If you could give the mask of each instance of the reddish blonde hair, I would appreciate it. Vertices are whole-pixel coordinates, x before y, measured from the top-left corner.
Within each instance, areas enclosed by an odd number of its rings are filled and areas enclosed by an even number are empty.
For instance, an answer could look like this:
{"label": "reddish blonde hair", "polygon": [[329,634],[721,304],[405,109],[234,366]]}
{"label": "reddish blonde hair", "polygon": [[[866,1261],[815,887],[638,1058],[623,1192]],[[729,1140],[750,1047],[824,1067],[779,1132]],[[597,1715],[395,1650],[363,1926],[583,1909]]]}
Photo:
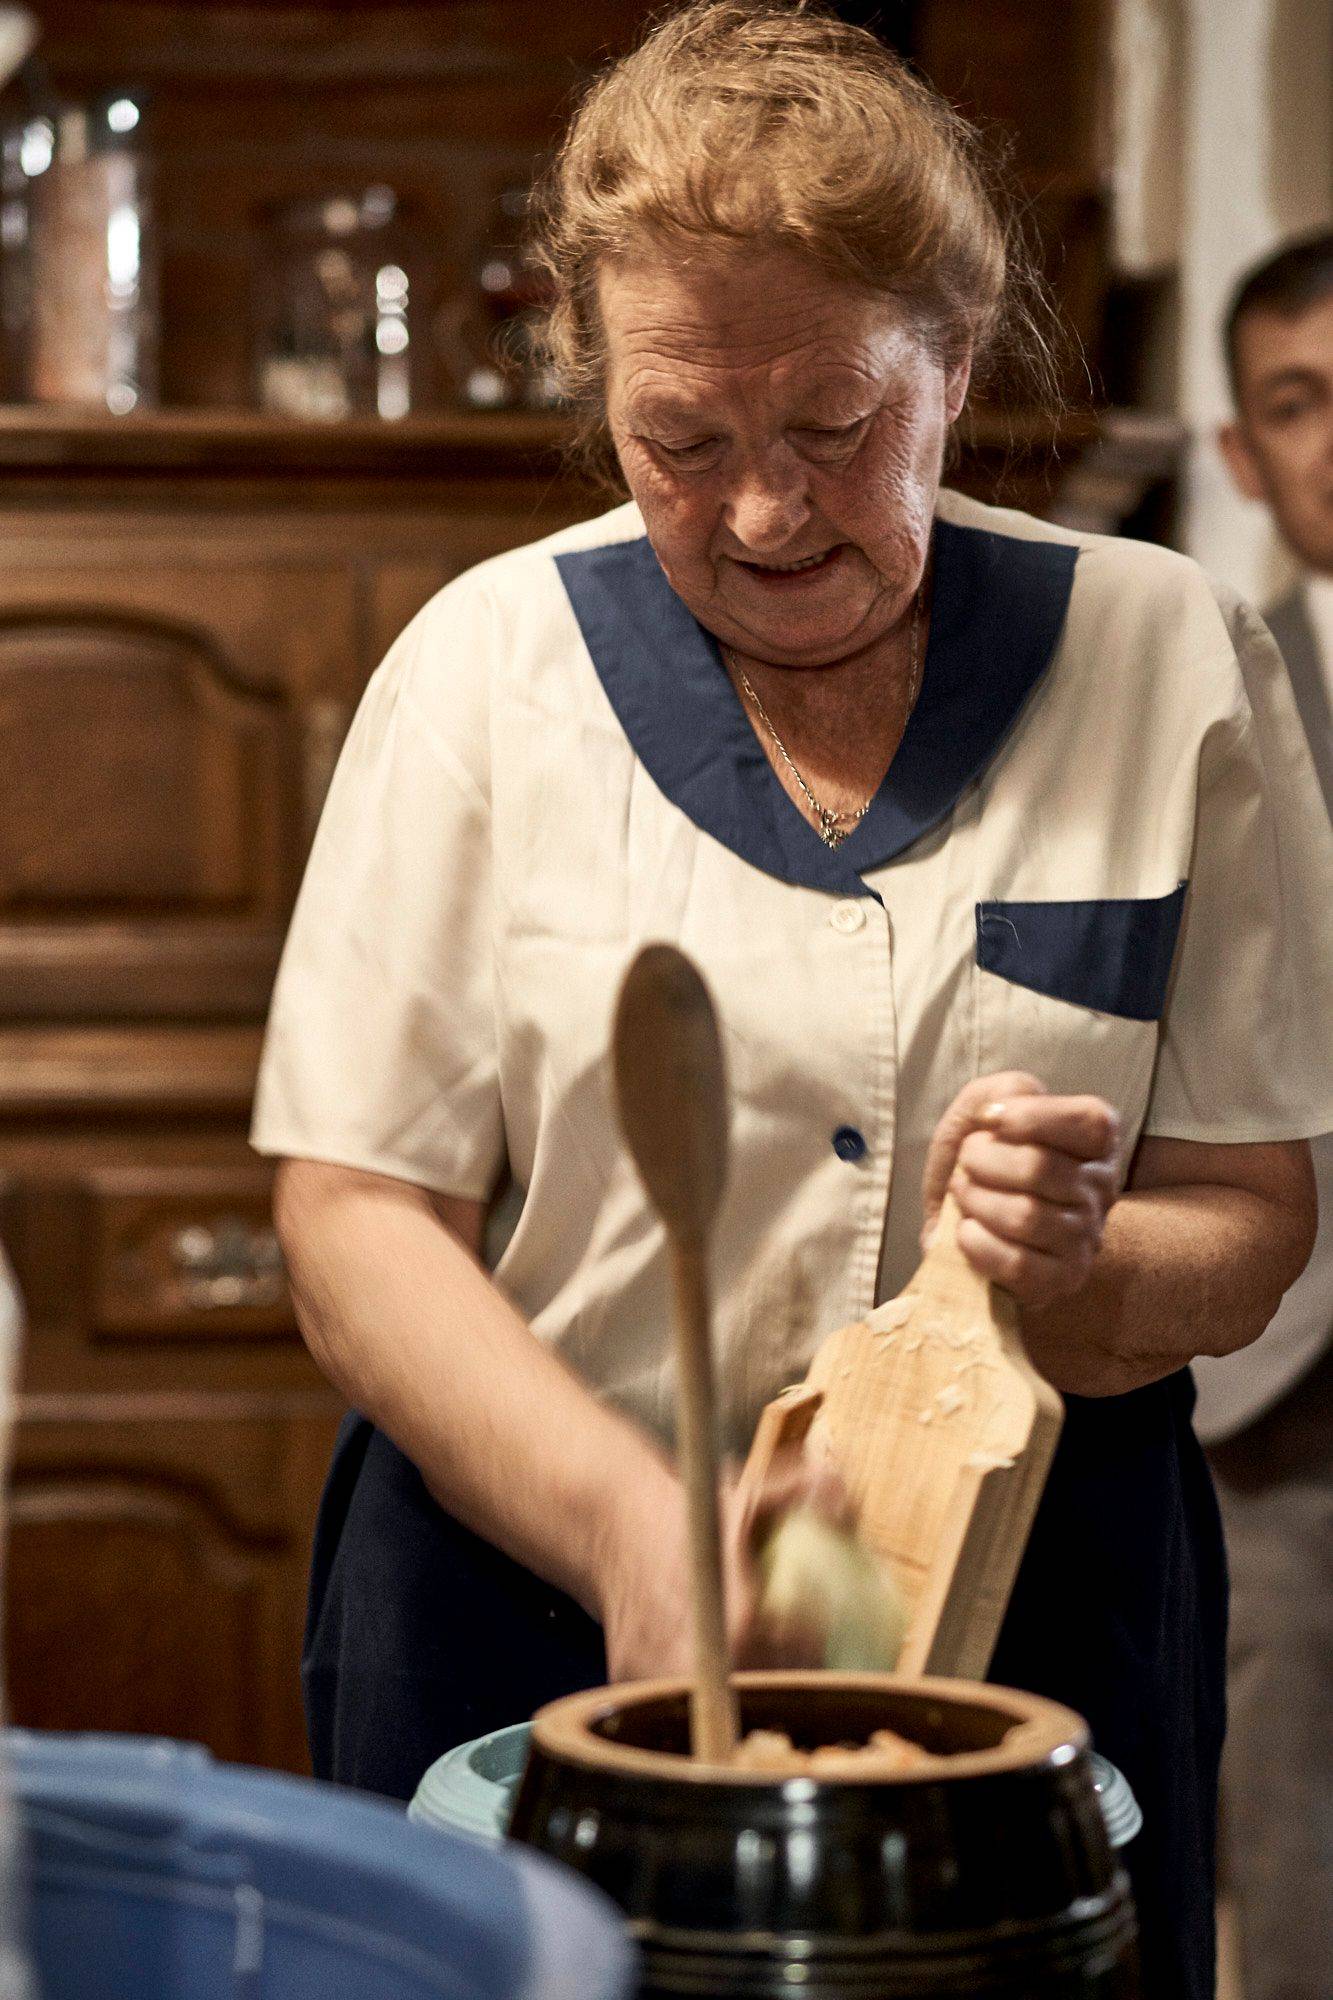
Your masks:
{"label": "reddish blonde hair", "polygon": [[543,336],[556,381],[584,422],[585,444],[601,434],[604,348],[595,292],[602,263],[649,249],[668,254],[710,244],[776,243],[806,254],[830,278],[894,300],[943,358],[971,344],[981,371],[1004,350],[1040,405],[1058,404],[1049,307],[997,194],[996,177],[971,126],[875,36],[800,0],[694,0],[655,24],[637,48],[594,80],[575,112],[537,202],[534,246],[553,288]]}

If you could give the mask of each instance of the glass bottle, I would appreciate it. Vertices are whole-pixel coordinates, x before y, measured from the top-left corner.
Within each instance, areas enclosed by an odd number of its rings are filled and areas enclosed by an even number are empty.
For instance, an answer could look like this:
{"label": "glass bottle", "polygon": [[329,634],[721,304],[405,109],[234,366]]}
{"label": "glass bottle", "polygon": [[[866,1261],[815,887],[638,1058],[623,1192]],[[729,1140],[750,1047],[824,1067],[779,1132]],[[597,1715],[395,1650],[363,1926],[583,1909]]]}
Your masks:
{"label": "glass bottle", "polygon": [[18,122],[0,129],[0,378],[5,402],[21,402],[27,394],[27,366],[31,319],[30,224],[30,185],[24,162],[27,126]]}
{"label": "glass bottle", "polygon": [[114,92],[90,106],[68,106],[25,127],[19,156],[30,185],[28,260],[31,291],[27,390],[34,401],[98,406],[120,416],[157,402],[159,389],[159,330],[156,234],[150,157],[144,144],[144,103],[136,92]]}
{"label": "glass bottle", "polygon": [[429,286],[430,272],[422,241],[393,189],[376,185],[361,191],[284,203],[263,212],[255,304],[254,379],[260,407],[307,419],[334,420],[356,415],[402,418],[428,400],[427,346],[417,335],[417,324]]}
{"label": "glass bottle", "polygon": [[437,332],[454,401],[472,409],[554,408],[560,400],[537,338],[537,321],[549,297],[548,283],[528,249],[527,229],[530,195],[526,188],[510,186],[497,195],[485,238],[475,257],[475,287],[471,295],[460,298],[441,317]]}

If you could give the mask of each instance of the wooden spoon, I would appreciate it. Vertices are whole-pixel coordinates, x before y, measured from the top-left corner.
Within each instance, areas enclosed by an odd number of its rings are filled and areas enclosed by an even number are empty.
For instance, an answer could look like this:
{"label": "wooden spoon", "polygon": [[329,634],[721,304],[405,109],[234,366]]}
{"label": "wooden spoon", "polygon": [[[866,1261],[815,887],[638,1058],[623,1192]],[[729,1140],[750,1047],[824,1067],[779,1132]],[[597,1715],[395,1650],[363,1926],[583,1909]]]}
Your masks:
{"label": "wooden spoon", "polygon": [[692,1745],[695,1756],[714,1762],[729,1760],[737,1747],[737,1707],[729,1679],[723,1591],[715,1409],[706,1251],[726,1172],[727,1120],[725,1076],[717,1021],[706,987],[692,963],[672,946],[660,944],[644,947],[629,969],[618,1001],[613,1038],[614,1073],[622,1127],[645,1187],[666,1228],[672,1268],[679,1381],[678,1459],[688,1501],[695,1664],[691,1704]]}

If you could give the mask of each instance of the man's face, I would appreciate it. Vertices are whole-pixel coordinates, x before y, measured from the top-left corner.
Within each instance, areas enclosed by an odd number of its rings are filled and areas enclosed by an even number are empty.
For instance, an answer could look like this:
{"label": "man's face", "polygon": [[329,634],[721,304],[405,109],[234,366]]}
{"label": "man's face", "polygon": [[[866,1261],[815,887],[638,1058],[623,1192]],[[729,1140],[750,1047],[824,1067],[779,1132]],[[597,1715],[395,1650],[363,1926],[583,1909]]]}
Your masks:
{"label": "man's face", "polygon": [[1237,420],[1223,429],[1218,441],[1237,485],[1245,496],[1268,503],[1284,541],[1307,570],[1333,576],[1333,299],[1332,295],[1293,317],[1260,308],[1244,315],[1237,329]]}

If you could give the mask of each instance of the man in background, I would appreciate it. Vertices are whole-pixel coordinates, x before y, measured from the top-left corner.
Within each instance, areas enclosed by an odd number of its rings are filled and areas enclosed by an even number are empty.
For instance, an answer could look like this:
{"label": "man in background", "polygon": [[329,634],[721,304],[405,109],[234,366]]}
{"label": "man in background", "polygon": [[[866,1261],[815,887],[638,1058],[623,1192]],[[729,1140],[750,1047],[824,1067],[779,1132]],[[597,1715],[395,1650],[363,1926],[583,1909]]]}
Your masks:
{"label": "man in background", "polygon": [[[1223,1763],[1225,1881],[1238,1910],[1244,2000],[1329,2000],[1333,1993],[1333,1136],[1313,1141],[1320,1205],[1318,1241],[1309,1265],[1259,1343],[1237,1356],[1195,1364],[1200,1396],[1195,1425],[1209,1452],[1223,1514],[1232,1573],[1228,1740]],[[1236,416],[1218,438],[1233,479],[1245,497],[1265,503],[1301,574],[1294,588],[1265,612],[1285,661],[1328,811],[1333,815],[1333,236],[1333,229],[1290,243],[1250,272],[1235,292],[1224,332]],[[1333,953],[1333,914],[1328,911],[1328,950]]]}

